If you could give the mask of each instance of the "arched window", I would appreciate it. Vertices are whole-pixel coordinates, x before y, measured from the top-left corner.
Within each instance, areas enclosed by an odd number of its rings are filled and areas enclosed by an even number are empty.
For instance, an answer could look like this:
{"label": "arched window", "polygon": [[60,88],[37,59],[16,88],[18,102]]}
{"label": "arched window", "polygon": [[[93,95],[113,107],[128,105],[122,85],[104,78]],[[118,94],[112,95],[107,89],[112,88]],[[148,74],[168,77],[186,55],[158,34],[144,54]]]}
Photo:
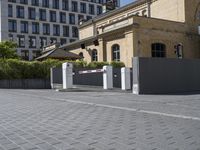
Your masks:
{"label": "arched window", "polygon": [[116,44],[112,46],[112,60],[115,61],[120,61],[120,46],[117,44]]}
{"label": "arched window", "polygon": [[93,49],[92,52],[92,61],[98,61],[98,54],[96,49]]}
{"label": "arched window", "polygon": [[166,48],[165,44],[159,43],[154,43],[151,45],[152,53],[152,57],[166,57]]}
{"label": "arched window", "polygon": [[80,51],[79,56],[82,58],[84,58],[82,51],[81,53]]}

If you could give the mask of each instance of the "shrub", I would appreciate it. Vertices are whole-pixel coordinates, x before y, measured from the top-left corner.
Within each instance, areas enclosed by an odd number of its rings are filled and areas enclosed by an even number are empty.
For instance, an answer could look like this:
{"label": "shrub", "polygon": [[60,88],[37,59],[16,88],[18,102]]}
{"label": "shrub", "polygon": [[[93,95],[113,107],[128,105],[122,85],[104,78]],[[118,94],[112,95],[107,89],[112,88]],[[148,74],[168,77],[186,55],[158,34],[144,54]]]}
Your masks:
{"label": "shrub", "polygon": [[113,61],[109,64],[115,68],[120,68],[125,67],[125,64],[122,62]]}
{"label": "shrub", "polygon": [[109,64],[108,62],[91,62],[86,66],[89,68],[101,68],[106,65],[110,65]]}

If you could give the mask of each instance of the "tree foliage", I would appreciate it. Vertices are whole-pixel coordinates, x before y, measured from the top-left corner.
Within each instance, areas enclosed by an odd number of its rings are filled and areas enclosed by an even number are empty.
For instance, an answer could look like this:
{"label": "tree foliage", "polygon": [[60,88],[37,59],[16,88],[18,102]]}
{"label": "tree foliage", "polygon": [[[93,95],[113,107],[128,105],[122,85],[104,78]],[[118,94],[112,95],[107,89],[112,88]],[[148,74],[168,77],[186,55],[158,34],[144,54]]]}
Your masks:
{"label": "tree foliage", "polygon": [[17,44],[11,41],[3,41],[1,42],[0,43],[0,58],[6,59],[11,58],[18,58],[18,56],[16,52],[16,50]]}

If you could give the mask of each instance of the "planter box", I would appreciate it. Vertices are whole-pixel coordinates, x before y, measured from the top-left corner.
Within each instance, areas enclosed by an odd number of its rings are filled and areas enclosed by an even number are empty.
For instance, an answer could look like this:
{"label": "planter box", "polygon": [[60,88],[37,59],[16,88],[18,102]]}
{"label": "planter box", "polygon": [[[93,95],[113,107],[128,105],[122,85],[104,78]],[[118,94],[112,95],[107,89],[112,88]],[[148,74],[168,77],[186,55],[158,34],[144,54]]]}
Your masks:
{"label": "planter box", "polygon": [[0,80],[0,88],[15,89],[49,89],[51,88],[50,81],[49,79],[15,79],[11,80]]}

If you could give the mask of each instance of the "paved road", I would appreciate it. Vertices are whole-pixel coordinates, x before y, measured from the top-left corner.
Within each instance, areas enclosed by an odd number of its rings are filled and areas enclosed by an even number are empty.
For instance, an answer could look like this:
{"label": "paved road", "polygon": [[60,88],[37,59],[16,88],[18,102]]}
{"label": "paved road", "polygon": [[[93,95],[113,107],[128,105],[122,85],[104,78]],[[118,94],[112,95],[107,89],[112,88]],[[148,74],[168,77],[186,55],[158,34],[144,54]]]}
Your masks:
{"label": "paved road", "polygon": [[58,92],[51,90],[0,90],[0,150],[86,150],[200,150],[200,95],[191,95],[155,96],[151,95],[143,96],[135,96],[129,93],[111,92]]}

